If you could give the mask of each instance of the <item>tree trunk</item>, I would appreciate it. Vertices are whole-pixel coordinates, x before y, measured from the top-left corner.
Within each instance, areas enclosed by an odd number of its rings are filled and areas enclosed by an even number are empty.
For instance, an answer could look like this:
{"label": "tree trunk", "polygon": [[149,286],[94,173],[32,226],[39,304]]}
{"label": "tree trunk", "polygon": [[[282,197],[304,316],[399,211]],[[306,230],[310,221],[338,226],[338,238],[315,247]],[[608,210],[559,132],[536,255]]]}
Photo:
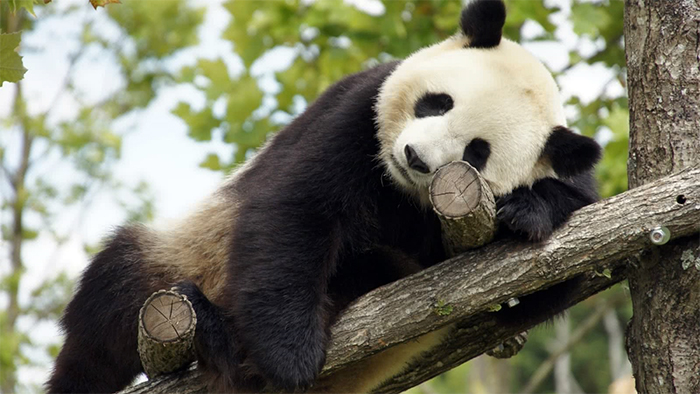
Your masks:
{"label": "tree trunk", "polygon": [[[630,147],[628,169],[630,187],[637,187],[666,175],[700,163],[700,3],[696,0],[653,1],[647,0],[626,0],[625,17],[625,32],[630,108]],[[695,235],[649,251],[637,259],[635,266],[629,271],[629,278],[634,314],[629,326],[627,342],[629,356],[632,363],[638,391],[644,393],[700,393],[700,239]],[[679,193],[672,197],[679,206],[699,203]],[[661,227],[668,223],[656,223]]]}

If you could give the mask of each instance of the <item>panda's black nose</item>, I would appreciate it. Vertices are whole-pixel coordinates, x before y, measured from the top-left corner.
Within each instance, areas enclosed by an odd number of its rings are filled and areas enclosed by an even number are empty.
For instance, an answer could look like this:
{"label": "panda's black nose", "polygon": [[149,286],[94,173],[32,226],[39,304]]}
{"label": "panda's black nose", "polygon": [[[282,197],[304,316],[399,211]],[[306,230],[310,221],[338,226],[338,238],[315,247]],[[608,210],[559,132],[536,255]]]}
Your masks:
{"label": "panda's black nose", "polygon": [[428,165],[423,162],[420,158],[416,152],[410,145],[406,145],[404,151],[408,164],[410,168],[419,172],[426,174],[430,172]]}

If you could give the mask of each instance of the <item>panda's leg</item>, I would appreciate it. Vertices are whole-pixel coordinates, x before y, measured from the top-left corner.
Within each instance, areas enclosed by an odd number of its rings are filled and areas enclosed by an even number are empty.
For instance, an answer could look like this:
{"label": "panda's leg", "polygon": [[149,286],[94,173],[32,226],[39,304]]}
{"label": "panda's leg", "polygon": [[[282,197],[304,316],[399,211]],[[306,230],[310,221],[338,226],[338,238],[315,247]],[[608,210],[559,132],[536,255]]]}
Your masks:
{"label": "panda's leg", "polygon": [[[328,295],[328,281],[336,266],[341,235],[322,226],[288,220],[284,224],[289,227],[276,231],[261,231],[259,220],[271,220],[257,216],[263,213],[278,218],[286,215],[276,215],[275,207],[265,210],[242,210],[238,220],[247,225],[239,227],[233,242],[231,281],[226,288],[223,307],[228,315],[233,316],[237,339],[246,353],[246,358],[273,388],[291,391],[308,388],[315,380],[325,361],[325,350],[330,336],[330,299]],[[295,217],[304,218],[311,216],[300,213]]]}
{"label": "panda's leg", "polygon": [[329,300],[321,284],[313,283],[311,278],[307,281],[288,279],[291,275],[287,272],[277,271],[280,277],[263,286],[251,286],[240,293],[236,302],[240,304],[235,313],[237,333],[243,347],[248,351],[247,356],[266,380],[276,389],[287,391],[305,390],[314,382],[325,361],[325,352],[330,336]]}
{"label": "panda's leg", "polygon": [[144,242],[147,242],[148,232],[143,228],[134,226],[119,229],[101,252],[97,254],[83,274],[74,297],[67,306],[61,324],[66,335],[64,345],[56,361],[54,369],[46,385],[47,392],[54,393],[116,392],[129,384],[142,370],[137,348],[137,329],[139,309],[150,294],[157,289],[166,287],[163,277],[149,273],[144,265]]}
{"label": "panda's leg", "polygon": [[198,368],[203,374],[208,391],[220,393],[230,392],[234,390],[241,392],[260,392],[264,386],[262,378],[244,365],[245,355],[241,347],[236,344],[234,325],[232,317],[227,314],[224,309],[212,303],[192,281],[182,281],[175,286],[177,292],[186,296],[191,302],[197,316],[197,323],[194,341],[198,364]]}

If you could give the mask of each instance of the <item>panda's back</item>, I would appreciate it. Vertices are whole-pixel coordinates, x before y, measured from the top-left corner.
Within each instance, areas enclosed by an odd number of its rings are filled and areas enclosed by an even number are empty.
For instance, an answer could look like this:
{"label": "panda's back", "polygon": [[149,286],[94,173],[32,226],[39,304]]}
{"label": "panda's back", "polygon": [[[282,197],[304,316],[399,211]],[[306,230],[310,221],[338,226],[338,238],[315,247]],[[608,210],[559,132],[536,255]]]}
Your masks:
{"label": "panda's back", "polygon": [[[322,189],[336,181],[338,177],[370,177],[374,182],[363,182],[364,192],[373,196],[338,196],[338,198],[368,198],[367,211],[362,220],[372,220],[378,209],[389,208],[375,200],[378,195],[394,188],[381,186],[383,170],[376,161],[377,146],[374,107],[378,91],[382,83],[398,63],[393,61],[353,75],[332,86],[291,123],[271,138],[257,153],[238,169],[211,195],[186,217],[169,224],[166,229],[154,230],[139,226],[140,243],[147,266],[173,284],[185,279],[194,281],[212,301],[216,302],[223,295],[230,276],[235,274],[229,263],[233,237],[237,226],[254,224],[239,223],[240,209],[252,210],[276,200],[284,200],[292,189]],[[338,123],[360,125],[351,129],[338,127]],[[323,168],[321,176],[309,174],[318,174],[319,167]],[[325,207],[321,202],[317,208],[322,211]],[[362,233],[357,238],[367,238]]]}

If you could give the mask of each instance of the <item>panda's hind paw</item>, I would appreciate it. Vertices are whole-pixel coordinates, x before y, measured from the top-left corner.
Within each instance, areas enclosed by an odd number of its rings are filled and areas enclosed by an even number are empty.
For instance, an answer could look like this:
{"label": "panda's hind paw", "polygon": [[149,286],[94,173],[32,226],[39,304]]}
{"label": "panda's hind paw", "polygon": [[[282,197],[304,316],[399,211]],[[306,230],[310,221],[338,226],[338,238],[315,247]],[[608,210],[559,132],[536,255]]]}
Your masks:
{"label": "panda's hind paw", "polygon": [[202,299],[206,299],[206,297],[201,291],[197,285],[193,281],[185,280],[178,283],[170,289],[170,290],[175,292],[186,297],[193,305],[198,304]]}
{"label": "panda's hind paw", "polygon": [[268,372],[265,374],[275,388],[281,389],[285,392],[305,392],[310,389],[315,382],[323,365],[325,358],[325,354],[322,353],[318,354],[308,354],[303,358],[298,358],[293,361],[288,359],[286,363],[276,364],[273,369],[270,365],[262,366]]}
{"label": "panda's hind paw", "polygon": [[524,331],[511,338],[508,339],[501,344],[495,348],[491,350],[486,352],[486,354],[492,357],[502,359],[513,357],[515,355],[522,349],[527,341],[528,337],[528,332]]}

